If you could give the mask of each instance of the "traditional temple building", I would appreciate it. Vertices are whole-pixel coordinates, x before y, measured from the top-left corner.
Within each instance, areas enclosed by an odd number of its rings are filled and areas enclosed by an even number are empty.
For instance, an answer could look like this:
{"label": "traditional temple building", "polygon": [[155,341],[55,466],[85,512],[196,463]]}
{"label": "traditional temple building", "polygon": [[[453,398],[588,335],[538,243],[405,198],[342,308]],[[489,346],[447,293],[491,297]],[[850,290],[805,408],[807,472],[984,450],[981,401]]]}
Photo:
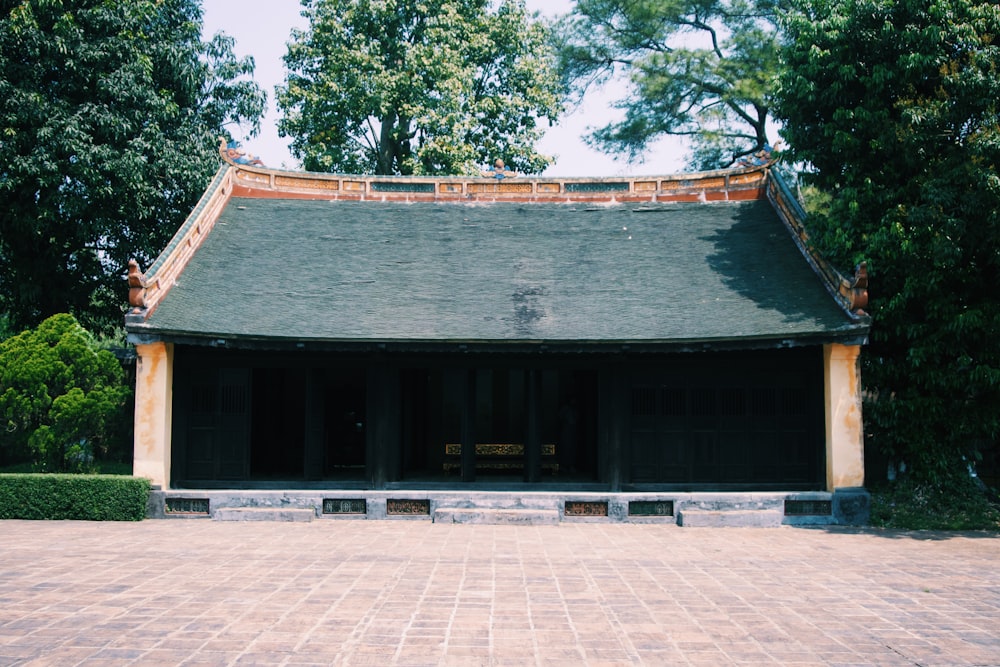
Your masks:
{"label": "traditional temple building", "polygon": [[711,522],[722,512],[754,522],[825,523],[857,521],[866,508],[858,354],[868,335],[865,270],[846,280],[812,251],[802,227],[803,212],[769,165],[675,176],[614,178],[367,177],[291,172],[236,162],[223,146],[224,164],[183,226],[151,267],[130,266],[130,309],[125,325],[138,353],[134,474],[149,477],[157,485],[153,515],[212,514],[248,507],[286,508],[318,516],[528,519]]}

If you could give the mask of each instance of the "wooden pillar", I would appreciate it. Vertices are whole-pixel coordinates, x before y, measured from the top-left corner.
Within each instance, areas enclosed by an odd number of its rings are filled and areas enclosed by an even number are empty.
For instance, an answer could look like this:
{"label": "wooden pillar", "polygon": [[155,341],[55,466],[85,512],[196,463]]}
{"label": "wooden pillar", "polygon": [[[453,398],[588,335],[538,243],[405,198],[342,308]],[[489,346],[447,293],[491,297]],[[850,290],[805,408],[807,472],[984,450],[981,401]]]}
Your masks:
{"label": "wooden pillar", "polygon": [[386,480],[390,482],[398,482],[402,476],[402,420],[401,377],[399,368],[393,366],[384,368],[384,391],[383,408],[387,418],[385,422],[386,428],[383,434],[383,444],[382,449]]}
{"label": "wooden pillar", "polygon": [[623,482],[623,472],[627,457],[626,446],[628,434],[628,402],[629,390],[626,374],[617,364],[601,370],[599,374],[599,444],[600,478],[607,483],[610,491],[620,492]]}
{"label": "wooden pillar", "polygon": [[852,345],[827,344],[824,348],[824,383],[826,438],[826,472],[827,490],[832,491],[843,488],[864,487],[864,449],[859,355],[861,346]]}
{"label": "wooden pillar", "polygon": [[158,342],[136,344],[137,362],[135,396],[133,476],[150,478],[152,484],[163,489],[169,488],[171,469],[171,441],[173,358],[174,347],[172,343]]}
{"label": "wooden pillar", "polygon": [[305,480],[318,480],[323,478],[325,463],[324,420],[325,396],[325,375],[321,369],[312,368],[307,371],[305,387],[305,425],[304,458],[303,462],[304,476]]}
{"label": "wooden pillar", "polygon": [[524,374],[526,386],[525,388],[526,416],[524,470],[524,481],[531,483],[539,482],[541,475],[541,445],[540,410],[539,401],[541,393],[540,388],[541,372],[535,369],[529,369]]}
{"label": "wooden pillar", "polygon": [[366,410],[367,428],[366,451],[366,468],[374,489],[385,489],[388,481],[395,481],[398,476],[397,471],[400,451],[399,376],[398,370],[383,363],[376,363],[369,367],[367,378],[367,405]]}
{"label": "wooden pillar", "polygon": [[475,427],[476,419],[476,369],[468,369],[465,375],[465,393],[461,418],[461,474],[463,482],[474,482],[476,457],[475,447],[476,441]]}

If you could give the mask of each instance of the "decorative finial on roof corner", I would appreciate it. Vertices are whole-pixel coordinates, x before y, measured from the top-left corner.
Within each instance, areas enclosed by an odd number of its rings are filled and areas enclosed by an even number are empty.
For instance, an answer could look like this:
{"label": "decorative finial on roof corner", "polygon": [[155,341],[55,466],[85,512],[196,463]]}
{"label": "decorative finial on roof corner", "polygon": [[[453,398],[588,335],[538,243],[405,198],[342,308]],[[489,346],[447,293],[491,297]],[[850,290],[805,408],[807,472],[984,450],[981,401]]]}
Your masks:
{"label": "decorative finial on roof corner", "polygon": [[129,289],[129,304],[133,309],[134,313],[146,308],[146,284],[145,275],[142,273],[136,260],[133,259],[128,261],[128,273],[127,278]]}
{"label": "decorative finial on roof corner", "polygon": [[518,176],[517,172],[506,168],[504,161],[501,159],[496,159],[492,168],[481,171],[481,176],[487,178],[493,178],[499,180],[506,178],[510,178]]}
{"label": "decorative finial on roof corner", "polygon": [[867,262],[863,261],[856,266],[854,278],[850,287],[850,309],[855,315],[864,316],[868,316],[866,309],[868,306],[868,283]]}
{"label": "decorative finial on roof corner", "polygon": [[228,163],[236,165],[265,166],[258,156],[247,153],[243,151],[240,143],[234,140],[229,141],[224,137],[219,137],[220,141],[220,155]]}
{"label": "decorative finial on roof corner", "polygon": [[778,139],[773,146],[766,142],[760,149],[750,155],[745,155],[737,161],[738,166],[743,167],[758,167],[769,168],[777,162],[780,156],[778,154],[782,141]]}

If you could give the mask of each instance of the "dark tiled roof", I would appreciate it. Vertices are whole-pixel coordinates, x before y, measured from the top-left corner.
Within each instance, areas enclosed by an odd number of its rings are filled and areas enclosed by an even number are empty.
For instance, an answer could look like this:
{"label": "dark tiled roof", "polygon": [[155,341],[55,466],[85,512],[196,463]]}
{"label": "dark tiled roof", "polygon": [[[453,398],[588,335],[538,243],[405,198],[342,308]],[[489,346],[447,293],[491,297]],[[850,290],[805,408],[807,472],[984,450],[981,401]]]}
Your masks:
{"label": "dark tiled roof", "polygon": [[823,334],[834,338],[863,330],[842,312],[809,268],[768,202],[702,204],[626,205],[520,204],[392,203],[235,198],[229,202],[209,236],[141,330],[168,335],[207,334],[218,337],[388,341],[712,341],[745,338],[797,338]]}

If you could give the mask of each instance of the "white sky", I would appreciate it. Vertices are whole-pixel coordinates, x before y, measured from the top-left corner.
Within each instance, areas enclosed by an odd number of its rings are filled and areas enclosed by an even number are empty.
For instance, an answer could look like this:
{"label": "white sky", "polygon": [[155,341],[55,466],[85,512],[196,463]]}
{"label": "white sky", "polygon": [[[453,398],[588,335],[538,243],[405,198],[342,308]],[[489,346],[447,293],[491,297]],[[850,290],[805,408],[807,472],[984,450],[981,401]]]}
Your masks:
{"label": "white sky", "polygon": [[[282,60],[292,27],[307,28],[307,22],[301,17],[299,0],[203,0],[205,36],[210,36],[220,30],[235,38],[237,56],[252,55],[256,64],[255,79],[268,93],[268,103],[260,134],[244,141],[245,150],[260,157],[268,166],[297,169],[300,164],[290,156],[287,139],[278,136],[276,126],[279,116],[274,99],[276,86],[283,83],[285,72]],[[556,156],[556,162],[543,173],[549,176],[575,176],[662,175],[676,173],[683,169],[683,146],[678,140],[667,139],[654,145],[643,163],[633,164],[615,160],[586,146],[581,137],[590,129],[604,125],[621,114],[610,105],[622,95],[620,88],[590,93],[581,106],[567,111],[556,125],[548,130],[538,146],[540,152]],[[572,0],[526,0],[527,8],[547,16],[554,16],[568,12],[572,6]],[[239,129],[232,128],[231,132],[241,140]]]}

